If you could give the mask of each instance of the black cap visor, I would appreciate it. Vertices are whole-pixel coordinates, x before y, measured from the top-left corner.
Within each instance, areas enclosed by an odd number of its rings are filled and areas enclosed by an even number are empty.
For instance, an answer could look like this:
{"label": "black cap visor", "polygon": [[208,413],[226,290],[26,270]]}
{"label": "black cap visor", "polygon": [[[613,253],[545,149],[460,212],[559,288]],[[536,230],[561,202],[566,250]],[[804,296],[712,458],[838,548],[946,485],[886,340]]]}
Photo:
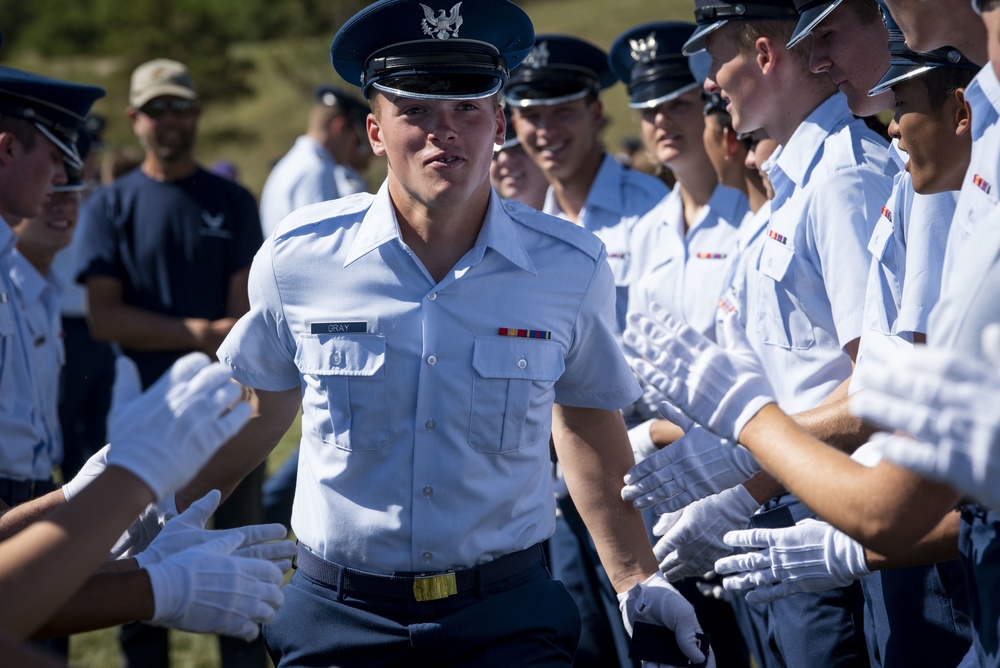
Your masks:
{"label": "black cap visor", "polygon": [[378,51],[366,63],[361,89],[366,98],[371,96],[371,86],[381,91],[401,96],[422,99],[475,99],[489,96],[500,89],[508,75],[506,63],[495,47],[484,42],[452,39],[439,41],[425,40],[397,44]]}
{"label": "black cap visor", "polygon": [[811,34],[812,30],[821,22],[840,4],[842,0],[832,0],[831,2],[827,2],[806,10],[801,13],[799,20],[787,45],[787,48],[792,48],[802,40]]}

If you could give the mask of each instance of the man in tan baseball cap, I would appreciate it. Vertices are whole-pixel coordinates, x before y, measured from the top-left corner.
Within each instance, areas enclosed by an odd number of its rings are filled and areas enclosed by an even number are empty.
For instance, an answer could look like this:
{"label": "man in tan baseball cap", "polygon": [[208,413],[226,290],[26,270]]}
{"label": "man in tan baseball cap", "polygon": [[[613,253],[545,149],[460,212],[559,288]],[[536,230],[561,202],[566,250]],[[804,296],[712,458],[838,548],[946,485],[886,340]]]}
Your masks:
{"label": "man in tan baseball cap", "polygon": [[188,100],[197,100],[198,96],[193,82],[185,65],[177,61],[162,58],[150,61],[139,66],[132,74],[130,90],[130,105],[135,108],[139,108],[155,98],[161,96],[172,96]]}

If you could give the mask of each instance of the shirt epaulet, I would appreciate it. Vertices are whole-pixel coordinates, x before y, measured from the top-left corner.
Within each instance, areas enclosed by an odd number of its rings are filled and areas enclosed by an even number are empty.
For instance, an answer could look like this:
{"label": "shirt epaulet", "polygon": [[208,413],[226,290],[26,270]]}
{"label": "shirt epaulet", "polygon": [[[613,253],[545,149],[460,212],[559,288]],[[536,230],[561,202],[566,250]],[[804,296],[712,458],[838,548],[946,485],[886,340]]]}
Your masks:
{"label": "shirt epaulet", "polygon": [[357,220],[357,214],[365,214],[370,207],[375,196],[364,192],[346,196],[332,201],[326,201],[308,205],[296,209],[289,214],[280,222],[275,230],[275,236],[280,236],[288,233],[293,229],[306,225],[313,225],[330,221],[337,218],[344,218],[345,223],[354,224]]}
{"label": "shirt epaulet", "polygon": [[513,221],[531,229],[564,242],[576,248],[595,261],[602,255],[603,242],[592,233],[582,227],[560,218],[542,213],[521,203],[511,200],[505,200],[503,204],[506,212]]}

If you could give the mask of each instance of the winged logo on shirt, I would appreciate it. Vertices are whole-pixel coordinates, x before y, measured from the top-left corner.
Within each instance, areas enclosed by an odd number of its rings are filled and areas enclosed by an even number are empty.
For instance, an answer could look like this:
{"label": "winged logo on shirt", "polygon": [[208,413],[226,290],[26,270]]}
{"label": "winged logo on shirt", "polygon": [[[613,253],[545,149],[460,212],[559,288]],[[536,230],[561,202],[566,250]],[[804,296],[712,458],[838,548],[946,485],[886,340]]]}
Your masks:
{"label": "winged logo on shirt", "polygon": [[459,2],[451,8],[450,13],[446,15],[443,9],[438,10],[438,14],[435,18],[434,10],[424,4],[420,5],[424,12],[424,18],[421,22],[422,29],[425,34],[440,40],[446,40],[450,37],[458,38],[458,32],[464,21],[458,10],[463,2]]}
{"label": "winged logo on shirt", "polygon": [[204,210],[200,213],[205,226],[201,231],[201,235],[213,236],[225,238],[230,238],[232,235],[229,230],[222,229],[222,226],[225,221],[225,214],[221,213],[213,215]]}

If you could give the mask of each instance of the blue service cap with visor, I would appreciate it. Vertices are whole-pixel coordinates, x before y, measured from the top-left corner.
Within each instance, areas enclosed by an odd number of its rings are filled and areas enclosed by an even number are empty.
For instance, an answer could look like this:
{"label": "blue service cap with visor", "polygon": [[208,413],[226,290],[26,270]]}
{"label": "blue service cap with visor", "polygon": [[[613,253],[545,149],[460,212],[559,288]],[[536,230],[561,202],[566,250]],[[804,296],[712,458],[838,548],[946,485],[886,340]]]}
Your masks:
{"label": "blue service cap with visor", "polygon": [[385,93],[419,99],[479,99],[496,93],[507,79],[511,70],[522,62],[534,43],[534,30],[528,15],[509,0],[466,0],[462,2],[435,0],[380,0],[360,11],[341,27],[331,43],[331,59],[338,74],[348,83],[360,86],[365,98],[370,98],[374,89]]}
{"label": "blue service cap with visor", "polygon": [[795,20],[799,18],[793,0],[757,0],[753,2],[727,2],[720,0],[695,0],[695,17],[698,25],[696,30],[684,45],[683,50],[684,55],[692,55],[705,49],[707,37],[730,21],[750,21]]}
{"label": "blue service cap with visor", "polygon": [[796,8],[800,15],[798,22],[786,47],[791,48],[811,34],[812,30],[840,5],[843,0],[795,0]]}
{"label": "blue service cap with visor", "polygon": [[507,106],[522,108],[537,106],[549,106],[568,102],[597,93],[615,84],[618,80],[608,64],[608,55],[600,48],[582,39],[568,35],[544,34],[537,36],[535,44],[522,66],[511,75],[504,92],[504,101]]}
{"label": "blue service cap with visor", "polygon": [[57,80],[8,67],[0,67],[0,115],[20,118],[31,123],[64,153],[68,162],[75,167],[82,167],[82,160],[76,147],[79,131],[94,101],[106,95],[104,89],[98,87]]}
{"label": "blue service cap with visor", "polygon": [[706,54],[698,54],[689,57],[682,54],[683,46],[694,32],[696,25],[689,23],[668,21],[643,24],[626,31],[615,40],[609,51],[609,64],[616,76],[627,85],[630,99],[629,106],[635,109],[654,108],[702,86],[704,78],[698,74],[703,69],[691,61],[704,59]]}
{"label": "blue service cap with visor", "polygon": [[890,67],[868,94],[871,98],[887,91],[897,84],[921,75],[931,70],[944,67],[977,71],[981,68],[966,58],[954,47],[944,47],[925,53],[915,52],[907,48],[903,32],[896,27],[889,30]]}

